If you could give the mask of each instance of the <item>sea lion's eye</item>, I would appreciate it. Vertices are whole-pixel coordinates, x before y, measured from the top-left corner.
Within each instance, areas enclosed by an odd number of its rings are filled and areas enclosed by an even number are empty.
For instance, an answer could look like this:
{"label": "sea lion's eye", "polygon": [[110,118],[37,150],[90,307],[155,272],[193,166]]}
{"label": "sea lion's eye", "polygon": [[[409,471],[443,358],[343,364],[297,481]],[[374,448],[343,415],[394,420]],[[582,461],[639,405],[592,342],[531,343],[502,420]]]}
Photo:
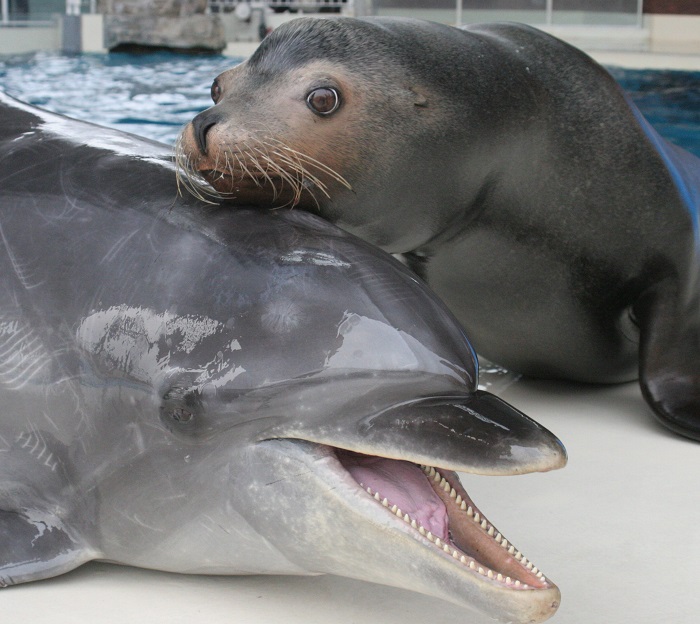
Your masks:
{"label": "sea lion's eye", "polygon": [[315,113],[321,115],[329,115],[337,110],[340,104],[340,98],[338,93],[335,89],[328,87],[324,87],[315,89],[308,94],[306,101],[309,108]]}
{"label": "sea lion's eye", "polygon": [[211,89],[211,98],[216,105],[221,97],[222,93],[221,88],[219,84],[217,79],[215,79],[212,84]]}

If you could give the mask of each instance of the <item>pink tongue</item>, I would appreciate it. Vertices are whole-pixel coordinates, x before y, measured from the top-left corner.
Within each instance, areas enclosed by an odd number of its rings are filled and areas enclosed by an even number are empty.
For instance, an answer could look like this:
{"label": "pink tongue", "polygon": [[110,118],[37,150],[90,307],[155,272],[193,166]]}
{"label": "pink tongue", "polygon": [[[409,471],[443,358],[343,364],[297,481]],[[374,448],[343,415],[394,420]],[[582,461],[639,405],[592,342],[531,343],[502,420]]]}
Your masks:
{"label": "pink tongue", "polygon": [[363,484],[365,488],[370,487],[373,493],[378,492],[382,498],[387,498],[390,506],[395,505],[427,530],[444,541],[448,540],[448,520],[445,506],[433,490],[423,472],[415,465],[409,462],[376,457],[359,455],[352,453],[341,453],[340,458],[342,463],[357,482]]}

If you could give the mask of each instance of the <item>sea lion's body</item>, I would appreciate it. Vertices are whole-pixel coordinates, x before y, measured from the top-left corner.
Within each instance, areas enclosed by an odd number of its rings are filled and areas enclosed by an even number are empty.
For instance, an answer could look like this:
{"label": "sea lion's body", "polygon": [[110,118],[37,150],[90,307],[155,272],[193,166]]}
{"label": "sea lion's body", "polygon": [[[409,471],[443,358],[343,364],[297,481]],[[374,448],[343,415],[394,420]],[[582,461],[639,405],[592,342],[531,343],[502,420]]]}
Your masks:
{"label": "sea lion's body", "polygon": [[[326,177],[327,195],[302,193],[293,201],[392,253],[401,253],[458,316],[481,355],[527,375],[609,383],[641,378],[643,392],[663,423],[682,434],[700,438],[700,325],[697,227],[700,190],[700,160],[656,136],[608,73],[579,50],[535,29],[515,24],[478,25],[464,30],[412,20],[368,19],[364,20],[301,21],[277,30],[246,63],[221,75],[216,82],[217,105],[197,117],[183,135],[181,150],[215,187],[236,200],[272,204],[291,200],[282,193],[273,198],[266,180],[253,187],[245,170],[223,167],[224,157],[255,137],[269,134],[320,161],[340,175],[351,190]],[[329,106],[335,91],[340,104],[328,114],[314,111],[304,97],[316,93],[313,105]]]}

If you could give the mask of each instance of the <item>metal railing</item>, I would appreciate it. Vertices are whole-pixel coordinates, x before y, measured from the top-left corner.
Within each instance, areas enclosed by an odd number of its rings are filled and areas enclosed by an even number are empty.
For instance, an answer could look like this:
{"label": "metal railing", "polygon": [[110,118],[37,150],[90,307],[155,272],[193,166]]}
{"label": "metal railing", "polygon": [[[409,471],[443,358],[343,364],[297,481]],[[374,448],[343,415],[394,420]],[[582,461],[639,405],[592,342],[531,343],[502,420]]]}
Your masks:
{"label": "metal railing", "polygon": [[219,11],[224,12],[235,11],[239,5],[248,5],[252,8],[267,7],[279,12],[285,11],[298,12],[340,12],[352,4],[352,0],[267,0],[263,1],[257,0],[208,0],[208,6],[215,12]]}
{"label": "metal railing", "polygon": [[21,3],[13,0],[0,0],[0,26],[8,27],[41,26],[55,23],[57,15],[64,13],[68,15],[76,15],[97,12],[97,0],[59,0],[43,3],[39,11],[27,0]]}
{"label": "metal railing", "polygon": [[[544,22],[547,26],[551,26],[557,23],[556,17],[577,4],[570,0],[564,3],[557,0],[545,0],[544,15]],[[635,6],[634,11],[629,11],[630,16],[634,15],[634,25],[639,28],[643,28],[643,0],[629,0],[630,7]],[[464,11],[469,8],[470,3],[469,0],[456,0],[455,5],[455,24],[464,24]],[[585,1],[579,2],[579,11],[584,12],[596,13],[594,9],[592,12]],[[524,5],[529,3],[523,3]]]}

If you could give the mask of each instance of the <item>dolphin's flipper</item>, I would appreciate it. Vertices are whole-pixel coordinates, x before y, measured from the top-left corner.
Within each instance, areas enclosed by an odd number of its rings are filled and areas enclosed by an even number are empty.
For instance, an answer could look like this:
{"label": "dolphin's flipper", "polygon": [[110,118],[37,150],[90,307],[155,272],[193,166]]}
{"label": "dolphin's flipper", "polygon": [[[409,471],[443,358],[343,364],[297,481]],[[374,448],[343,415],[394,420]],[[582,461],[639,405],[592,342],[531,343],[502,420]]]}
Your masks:
{"label": "dolphin's flipper", "polygon": [[87,548],[84,540],[86,519],[92,517],[85,509],[91,499],[71,483],[71,469],[65,446],[48,433],[35,430],[31,432],[20,432],[12,443],[0,453],[0,562],[0,587],[51,577],[67,572],[95,557],[95,552]]}
{"label": "dolphin's flipper", "polygon": [[0,509],[0,587],[52,577],[69,571],[94,558],[71,533],[60,518],[48,512],[34,508],[22,507],[18,509]]}

